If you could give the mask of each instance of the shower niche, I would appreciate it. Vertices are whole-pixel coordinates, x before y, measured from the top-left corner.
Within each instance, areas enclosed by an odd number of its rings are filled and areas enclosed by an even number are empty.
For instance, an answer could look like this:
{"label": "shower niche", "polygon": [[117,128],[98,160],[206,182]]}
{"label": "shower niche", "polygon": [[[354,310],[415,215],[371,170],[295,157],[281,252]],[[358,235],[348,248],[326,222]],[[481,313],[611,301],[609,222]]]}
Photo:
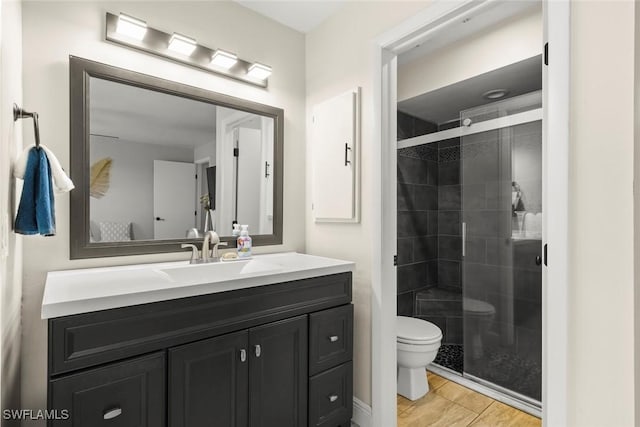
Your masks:
{"label": "shower niche", "polygon": [[[488,100],[478,96],[463,97],[455,91],[474,89],[481,94],[491,89],[485,85],[492,80],[483,75],[476,86],[467,80],[460,88],[447,87],[399,102],[398,113],[397,201],[398,215],[397,253],[398,315],[411,316],[427,320],[437,325],[443,332],[442,344],[434,368],[458,375],[534,407],[540,408],[542,338],[541,334],[542,244],[542,138],[541,71],[538,79],[508,91],[499,100]],[[541,67],[540,56],[520,62],[517,67]],[[465,99],[457,102],[442,99]]]}

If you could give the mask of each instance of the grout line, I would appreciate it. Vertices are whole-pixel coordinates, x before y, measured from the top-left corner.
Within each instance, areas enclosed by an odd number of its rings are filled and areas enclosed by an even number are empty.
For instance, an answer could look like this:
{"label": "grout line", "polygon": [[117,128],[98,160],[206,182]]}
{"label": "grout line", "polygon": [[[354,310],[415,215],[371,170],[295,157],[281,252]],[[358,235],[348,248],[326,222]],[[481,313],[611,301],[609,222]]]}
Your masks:
{"label": "grout line", "polygon": [[468,424],[468,426],[472,424],[482,416],[492,405],[496,403],[495,399],[493,402],[492,402],[479,414]]}

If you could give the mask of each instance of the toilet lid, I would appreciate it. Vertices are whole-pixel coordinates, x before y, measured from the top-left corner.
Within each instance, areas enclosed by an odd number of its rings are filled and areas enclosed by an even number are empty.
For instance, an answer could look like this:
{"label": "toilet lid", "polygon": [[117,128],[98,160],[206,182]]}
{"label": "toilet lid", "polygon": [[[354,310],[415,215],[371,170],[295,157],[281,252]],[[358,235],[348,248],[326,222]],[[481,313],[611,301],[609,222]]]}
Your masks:
{"label": "toilet lid", "polygon": [[413,344],[426,344],[442,340],[442,333],[439,327],[432,323],[421,319],[402,316],[397,316],[397,338],[398,342]]}
{"label": "toilet lid", "polygon": [[495,313],[494,306],[484,301],[468,298],[463,298],[463,311],[471,313],[482,314],[491,314]]}

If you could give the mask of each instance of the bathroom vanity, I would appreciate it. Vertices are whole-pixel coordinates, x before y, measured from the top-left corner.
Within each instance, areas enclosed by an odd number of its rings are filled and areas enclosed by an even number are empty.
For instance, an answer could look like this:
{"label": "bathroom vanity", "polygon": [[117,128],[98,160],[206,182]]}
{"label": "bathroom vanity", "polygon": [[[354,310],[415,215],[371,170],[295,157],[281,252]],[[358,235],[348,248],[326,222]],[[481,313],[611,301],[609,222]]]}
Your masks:
{"label": "bathroom vanity", "polygon": [[69,420],[49,420],[49,426],[185,426],[349,426],[352,412],[352,350],[353,344],[352,263],[307,255],[289,253],[257,256],[247,261],[193,265],[182,262],[56,272],[48,273],[41,315],[48,320],[48,409],[69,410]]}

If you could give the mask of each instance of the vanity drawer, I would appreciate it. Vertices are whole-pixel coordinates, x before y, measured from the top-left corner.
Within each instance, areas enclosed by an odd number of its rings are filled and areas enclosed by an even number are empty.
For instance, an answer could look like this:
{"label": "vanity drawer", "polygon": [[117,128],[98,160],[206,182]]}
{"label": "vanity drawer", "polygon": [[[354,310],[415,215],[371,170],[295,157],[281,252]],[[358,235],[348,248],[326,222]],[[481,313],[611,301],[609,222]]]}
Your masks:
{"label": "vanity drawer", "polygon": [[309,340],[309,370],[311,376],[322,371],[352,359],[353,337],[353,304],[348,304],[343,306],[314,313],[310,315],[309,323],[310,327]]}
{"label": "vanity drawer", "polygon": [[68,410],[69,418],[65,420],[49,420],[49,427],[157,427],[165,425],[165,358],[164,351],[147,356],[137,358],[53,380],[49,383],[50,408],[59,411]]}
{"label": "vanity drawer", "polygon": [[315,376],[310,379],[309,394],[309,426],[322,427],[349,427],[352,414],[353,397],[352,382],[352,362],[348,362]]}

